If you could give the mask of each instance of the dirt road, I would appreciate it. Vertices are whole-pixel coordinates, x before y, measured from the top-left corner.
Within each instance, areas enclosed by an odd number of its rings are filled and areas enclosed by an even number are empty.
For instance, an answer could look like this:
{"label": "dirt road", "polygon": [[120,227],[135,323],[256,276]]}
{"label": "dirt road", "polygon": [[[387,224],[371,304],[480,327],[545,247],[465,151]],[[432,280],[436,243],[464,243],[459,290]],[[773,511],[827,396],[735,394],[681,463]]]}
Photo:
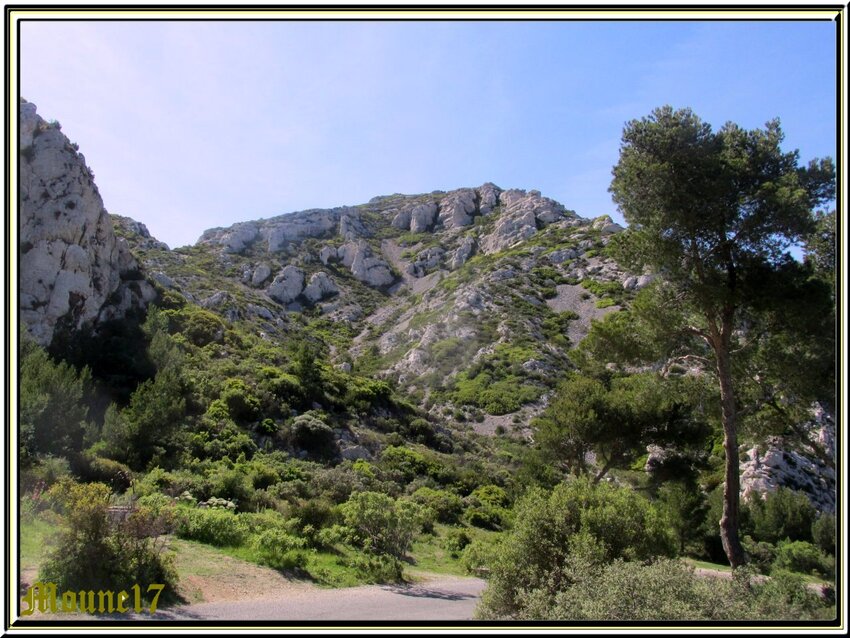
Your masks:
{"label": "dirt road", "polygon": [[374,585],[340,589],[301,588],[276,596],[196,604],[176,607],[156,613],[155,617],[164,620],[318,620],[414,620],[470,620],[485,585],[485,581],[475,578],[441,576],[416,585]]}

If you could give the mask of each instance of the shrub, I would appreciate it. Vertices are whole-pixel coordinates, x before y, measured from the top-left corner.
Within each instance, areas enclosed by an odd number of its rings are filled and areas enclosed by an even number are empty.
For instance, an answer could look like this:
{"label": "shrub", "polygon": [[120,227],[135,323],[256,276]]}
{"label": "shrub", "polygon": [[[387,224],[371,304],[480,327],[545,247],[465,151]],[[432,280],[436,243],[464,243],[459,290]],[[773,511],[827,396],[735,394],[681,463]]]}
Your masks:
{"label": "shrub", "polygon": [[248,527],[245,522],[231,511],[218,509],[187,508],[182,512],[177,524],[176,533],[179,537],[221,547],[228,546],[239,546],[244,544],[248,536]]}
{"label": "shrub", "polygon": [[291,570],[302,569],[306,566],[307,558],[304,549],[307,543],[302,539],[294,536],[281,529],[268,529],[254,537],[251,545],[260,563],[281,570]]}
{"label": "shrub", "polygon": [[39,573],[40,581],[55,583],[59,592],[65,591],[98,590],[129,591],[132,585],[139,584],[143,593],[152,582],[166,585],[159,602],[176,599],[177,576],[171,557],[164,554],[162,544],[156,542],[160,520],[149,511],[136,512],[123,522],[112,521],[108,512],[110,489],[102,483],[81,484],[65,479],[51,488],[50,497],[64,512],[64,527],[55,550],[49,554]]}
{"label": "shrub", "polygon": [[454,523],[458,521],[463,511],[463,503],[460,497],[454,493],[443,490],[437,490],[427,487],[421,487],[413,493],[412,498],[415,502],[428,507],[435,513],[436,520],[443,523]]}
{"label": "shrub", "polygon": [[815,519],[815,510],[806,496],[802,493],[782,487],[775,492],[767,494],[764,499],[755,499],[750,505],[750,509],[753,526],[753,537],[776,544],[783,539],[810,541],[812,525]]}
{"label": "shrub", "polygon": [[495,547],[492,543],[480,540],[475,540],[468,544],[461,552],[461,564],[467,572],[467,573],[481,577],[485,577],[489,575],[490,569],[489,565],[494,554]]}
{"label": "shrub", "polygon": [[826,578],[832,578],[834,574],[834,566],[831,559],[811,543],[803,541],[781,541],[776,547],[776,558],[773,566],[775,570],[784,570],[807,574],[815,573]]}
{"label": "shrub", "polygon": [[242,379],[234,378],[230,378],[225,381],[220,397],[227,407],[230,417],[238,422],[249,422],[257,419],[260,412],[260,401],[251,391]]}
{"label": "shrub", "polygon": [[421,529],[425,516],[425,508],[411,501],[397,500],[384,494],[373,492],[360,492],[352,495],[341,508],[346,524],[353,529],[361,546],[370,553],[385,554],[400,558],[404,556],[411,546],[415,536]]}
{"label": "shrub", "polygon": [[836,521],[834,515],[827,513],[822,513],[815,521],[812,525],[812,539],[814,544],[823,552],[830,555],[834,555],[836,548]]}
{"label": "shrub", "polygon": [[446,535],[443,545],[445,549],[447,549],[453,557],[457,558],[460,554],[472,541],[468,533],[462,529],[451,529]]}
{"label": "shrub", "polygon": [[590,564],[622,558],[629,560],[646,560],[659,555],[672,555],[674,542],[663,515],[646,499],[632,490],[604,484],[595,485],[583,478],[559,485],[550,493],[538,488],[528,492],[516,505],[514,527],[498,546],[491,560],[491,583],[486,596],[486,605],[492,614],[511,617],[520,613],[524,605],[522,592],[544,587],[551,593],[575,580],[575,566],[572,561],[578,556]]}
{"label": "shrub", "polygon": [[333,429],[322,420],[314,413],[308,412],[294,418],[291,427],[293,441],[296,446],[307,451],[321,455],[329,453],[334,440]]}
{"label": "shrub", "polygon": [[761,573],[765,574],[769,573],[776,558],[776,547],[770,543],[754,541],[751,536],[745,536],[742,541],[742,545],[748,557],[750,564]]}
{"label": "shrub", "polygon": [[[575,574],[575,579],[566,587],[554,592],[539,587],[527,592],[522,609],[511,617],[520,620],[623,621],[671,621],[679,620],[746,621],[827,619],[832,610],[817,595],[807,591],[803,582],[785,574],[762,583],[751,579],[752,573],[740,568],[733,580],[700,578],[695,575],[692,568],[676,560],[660,559],[649,564],[619,560],[609,564],[600,564]],[[477,615],[483,619],[499,618],[487,604],[487,595]]]}

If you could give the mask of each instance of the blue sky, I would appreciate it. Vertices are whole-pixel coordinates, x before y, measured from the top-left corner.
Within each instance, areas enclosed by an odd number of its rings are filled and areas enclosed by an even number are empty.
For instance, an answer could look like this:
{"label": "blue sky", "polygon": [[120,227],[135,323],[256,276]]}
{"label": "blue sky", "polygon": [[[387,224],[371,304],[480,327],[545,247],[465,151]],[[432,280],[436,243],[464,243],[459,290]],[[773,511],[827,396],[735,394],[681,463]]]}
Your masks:
{"label": "blue sky", "polygon": [[59,119],[68,138],[80,145],[109,211],[135,218],[172,247],[193,243],[205,229],[310,208],[362,203],[376,195],[446,190],[491,181],[504,188],[536,188],[587,218],[605,214],[621,220],[607,191],[624,124],[662,105],[688,106],[716,128],[730,120],[751,129],[779,116],[789,149],[799,148],[802,160],[836,154],[836,85],[835,26],[828,22],[641,22],[97,22],[24,22],[21,26],[20,89],[45,119]]}

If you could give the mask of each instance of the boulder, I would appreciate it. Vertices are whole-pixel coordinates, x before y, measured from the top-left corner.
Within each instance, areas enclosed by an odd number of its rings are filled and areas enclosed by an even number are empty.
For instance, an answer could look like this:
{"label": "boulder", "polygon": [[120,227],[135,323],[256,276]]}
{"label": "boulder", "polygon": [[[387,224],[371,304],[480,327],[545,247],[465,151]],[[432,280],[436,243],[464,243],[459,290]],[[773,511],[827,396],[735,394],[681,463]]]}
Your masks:
{"label": "boulder", "polygon": [[432,202],[417,205],[412,208],[410,214],[410,231],[414,233],[420,233],[428,231],[433,225],[435,221],[437,212],[437,205]]}
{"label": "boulder", "polygon": [[339,290],[327,273],[321,271],[316,273],[311,277],[309,282],[303,292],[304,296],[312,303],[316,303],[333,295],[338,294]]}
{"label": "boulder", "polygon": [[451,270],[455,270],[461,267],[469,258],[473,253],[475,249],[475,242],[474,238],[470,236],[466,236],[459,246],[452,255],[449,266]]}
{"label": "boulder", "polygon": [[280,271],[267,290],[267,294],[273,299],[281,303],[286,304],[291,303],[303,292],[305,275],[302,270],[292,265],[288,265]]}
{"label": "boulder", "polygon": [[270,265],[266,263],[261,263],[255,269],[251,277],[251,285],[255,287],[259,287],[266,282],[273,272]]}
{"label": "boulder", "polygon": [[475,190],[469,189],[462,189],[453,192],[442,199],[439,206],[439,221],[445,229],[457,228],[473,224],[473,217],[477,210]]}

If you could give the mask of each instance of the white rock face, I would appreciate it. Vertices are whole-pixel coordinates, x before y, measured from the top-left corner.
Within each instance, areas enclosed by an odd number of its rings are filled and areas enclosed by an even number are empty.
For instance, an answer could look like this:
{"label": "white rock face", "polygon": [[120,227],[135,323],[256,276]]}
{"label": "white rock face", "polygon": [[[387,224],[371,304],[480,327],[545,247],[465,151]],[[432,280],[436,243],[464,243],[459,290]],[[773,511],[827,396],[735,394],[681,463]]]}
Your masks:
{"label": "white rock face", "polygon": [[[753,447],[746,452],[747,458],[741,465],[741,493],[744,500],[760,497],[783,486],[805,493],[815,507],[822,511],[834,512],[836,503],[836,472],[821,459],[800,449],[796,449],[780,437],[769,437],[764,445]],[[817,442],[834,457],[834,420],[818,406],[814,406],[812,421],[806,426],[812,440]]]}
{"label": "white rock face", "polygon": [[255,223],[249,222],[236,225],[220,239],[220,243],[224,246],[225,253],[242,254],[246,248],[259,238],[259,230]]}
{"label": "white rock face", "polygon": [[415,260],[407,267],[407,272],[416,277],[421,277],[437,267],[441,262],[445,253],[445,249],[438,247],[429,247],[417,254]]}
{"label": "white rock face", "polygon": [[349,213],[343,214],[340,219],[339,226],[339,235],[348,240],[354,240],[361,237],[365,237],[369,236],[369,232],[357,213],[353,210]]}
{"label": "white rock face", "polygon": [[356,278],[370,286],[377,287],[386,286],[393,283],[394,279],[393,275],[387,263],[378,258],[372,257],[368,245],[363,242],[359,245],[351,265],[351,272]]}
{"label": "white rock face", "polygon": [[406,230],[410,230],[411,214],[412,209],[406,208],[396,214],[391,223],[392,226],[399,229]]}
{"label": "white rock face", "polygon": [[455,270],[463,265],[473,253],[475,249],[475,240],[467,235],[453,254],[449,266],[451,270]]}
{"label": "white rock face", "polygon": [[499,198],[504,210],[497,221],[493,232],[485,237],[481,243],[482,250],[486,255],[498,252],[530,237],[536,233],[539,227],[565,219],[574,214],[565,210],[563,206],[551,199],[542,197],[538,191],[527,192],[513,189],[499,193]]}
{"label": "white rock face", "polygon": [[433,203],[428,203],[415,206],[411,211],[410,226],[411,233],[420,233],[428,231],[433,225],[435,221],[437,212],[437,205]]}
{"label": "white rock face", "polygon": [[349,242],[339,247],[338,256],[344,266],[348,267],[353,275],[358,279],[371,286],[378,287],[389,285],[395,280],[388,264],[384,261],[373,256],[371,249],[366,241],[361,240],[357,242]]}
{"label": "white rock face", "polygon": [[430,230],[435,221],[437,212],[437,205],[432,202],[427,203],[405,205],[394,217],[391,223],[393,227],[404,230],[409,230],[414,233],[421,233]]}
{"label": "white rock face", "polygon": [[479,200],[479,211],[481,215],[489,215],[499,203],[499,194],[501,193],[501,189],[494,184],[487,182],[477,189]]}
{"label": "white rock face", "polygon": [[[78,329],[99,319],[117,318],[134,305],[143,305],[154,296],[152,288],[138,277],[138,266],[124,241],[117,239],[90,170],[57,125],[49,125],[37,114],[35,105],[22,101],[20,107],[21,136],[19,221],[20,235],[20,315],[30,335],[42,346],[50,343],[60,321],[72,329]],[[114,293],[117,300],[114,308],[107,308],[107,301]]]}
{"label": "white rock face", "polygon": [[326,265],[331,261],[337,259],[337,249],[331,246],[326,245],[320,250],[319,257],[321,262]]}
{"label": "white rock face", "polygon": [[265,263],[260,263],[254,271],[251,277],[251,286],[258,287],[265,283],[271,275],[272,270],[269,264]]}
{"label": "white rock face", "polygon": [[337,229],[341,214],[340,209],[330,210],[309,210],[280,217],[273,221],[267,222],[263,231],[267,240],[269,252],[277,252],[283,249],[287,242],[295,241],[310,237],[320,237],[331,233]]}
{"label": "white rock face", "polygon": [[320,271],[312,276],[308,284],[303,292],[304,296],[312,303],[316,303],[333,295],[338,294],[339,290],[327,273]]}
{"label": "white rock face", "polygon": [[288,265],[281,270],[267,290],[267,294],[273,299],[281,303],[286,304],[293,302],[303,291],[305,275],[302,270],[292,265]]}
{"label": "white rock face", "polygon": [[461,189],[450,194],[441,200],[439,207],[439,215],[438,219],[445,229],[450,229],[471,225],[473,222],[473,217],[477,210],[476,203],[475,192],[471,189]]}

